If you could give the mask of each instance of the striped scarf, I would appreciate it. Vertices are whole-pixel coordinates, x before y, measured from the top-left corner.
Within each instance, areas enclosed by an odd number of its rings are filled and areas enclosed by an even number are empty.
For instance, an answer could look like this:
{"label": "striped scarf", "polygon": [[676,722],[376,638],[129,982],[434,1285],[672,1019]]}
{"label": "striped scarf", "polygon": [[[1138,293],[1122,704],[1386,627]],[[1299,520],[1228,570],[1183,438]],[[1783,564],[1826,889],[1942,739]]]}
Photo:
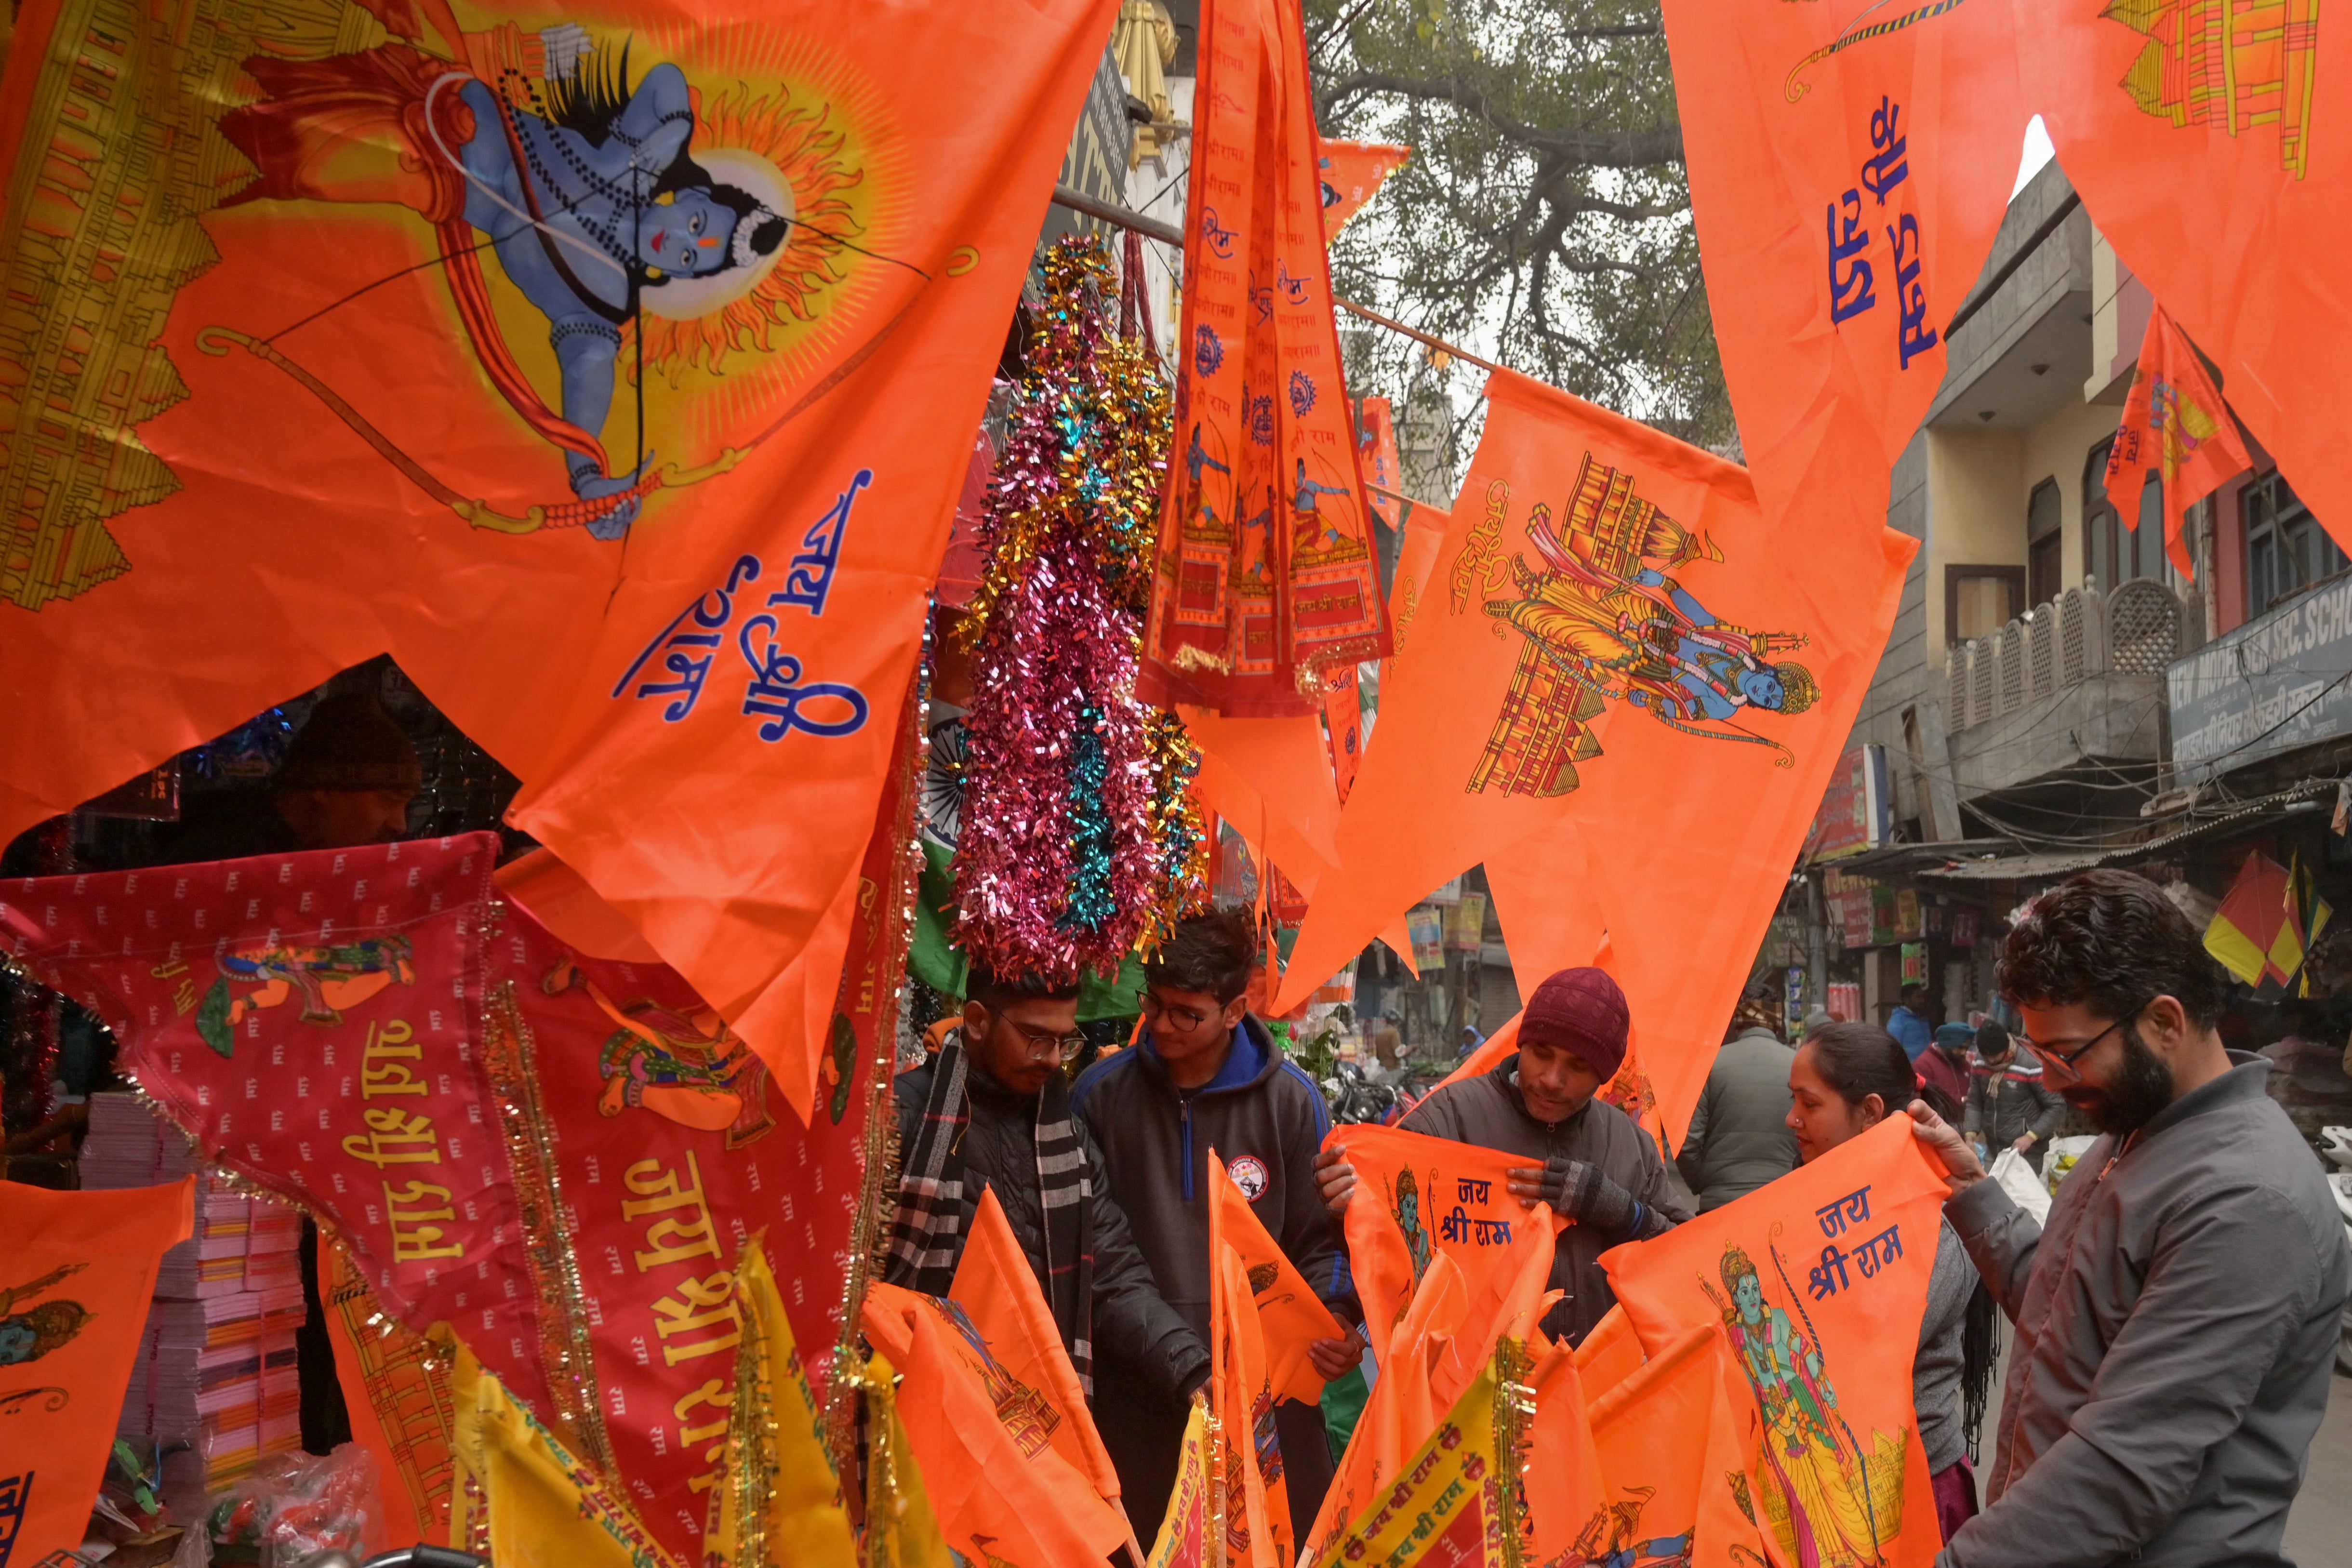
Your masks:
{"label": "striped scarf", "polygon": [[[948,1033],[936,1059],[928,1100],[902,1163],[885,1270],[888,1282],[931,1296],[948,1297],[979,1196],[979,1184],[967,1190],[961,1147],[970,1118],[969,1061],[960,1028]],[[1091,1323],[1094,1233],[1091,1184],[1084,1145],[1068,1108],[1066,1083],[1057,1072],[1038,1097],[1033,1140],[1044,1224],[1044,1274],[1050,1308],[1082,1385],[1091,1395]]]}

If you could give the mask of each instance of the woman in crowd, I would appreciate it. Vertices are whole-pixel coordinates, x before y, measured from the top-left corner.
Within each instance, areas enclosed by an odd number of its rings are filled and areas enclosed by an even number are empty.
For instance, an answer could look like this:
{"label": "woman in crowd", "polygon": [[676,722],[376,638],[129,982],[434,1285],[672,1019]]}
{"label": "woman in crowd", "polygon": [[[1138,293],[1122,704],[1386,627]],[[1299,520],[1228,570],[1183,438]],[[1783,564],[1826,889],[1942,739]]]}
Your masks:
{"label": "woman in crowd", "polygon": [[[1919,1436],[1929,1464],[1938,1521],[1946,1541],[1978,1508],[1975,1483],[1967,1460],[1971,1436],[1982,1417],[1993,1359],[1995,1307],[1950,1225],[1942,1226],[1915,1360],[1915,1400]],[[1921,1083],[1901,1045],[1884,1029],[1866,1024],[1833,1021],[1810,1032],[1790,1064],[1789,1126],[1795,1135],[1800,1163],[1809,1163],[1921,1098],[1949,1120],[1959,1109],[1939,1089]]]}

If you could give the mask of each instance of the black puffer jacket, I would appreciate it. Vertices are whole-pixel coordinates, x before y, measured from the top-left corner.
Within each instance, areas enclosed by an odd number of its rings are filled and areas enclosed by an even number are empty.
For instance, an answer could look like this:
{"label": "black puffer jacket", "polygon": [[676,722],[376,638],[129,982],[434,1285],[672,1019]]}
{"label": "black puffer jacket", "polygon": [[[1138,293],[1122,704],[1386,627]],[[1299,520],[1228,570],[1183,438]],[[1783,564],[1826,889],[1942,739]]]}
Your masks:
{"label": "black puffer jacket", "polygon": [[[1160,1294],[1125,1215],[1116,1202],[1101,1150],[1081,1121],[1076,1122],[1092,1194],[1093,1253],[1091,1342],[1097,1367],[1108,1354],[1125,1365],[1140,1369],[1167,1396],[1181,1401],[1207,1380],[1210,1355],[1204,1343]],[[992,1079],[974,1064],[966,1076],[969,1112],[961,1152],[965,1169],[965,1235],[983,1186],[992,1190],[1043,1289],[1050,1289],[1043,1266],[1046,1252],[1034,1141],[1038,1098],[1017,1095]],[[899,1075],[893,1087],[902,1147],[911,1147],[929,1099],[934,1071],[929,1065]],[[1068,1208],[1067,1233],[1055,1236],[1055,1252],[1066,1256],[1076,1251],[1076,1210]],[[1045,1091],[1058,1098],[1067,1091],[1056,1079]]]}

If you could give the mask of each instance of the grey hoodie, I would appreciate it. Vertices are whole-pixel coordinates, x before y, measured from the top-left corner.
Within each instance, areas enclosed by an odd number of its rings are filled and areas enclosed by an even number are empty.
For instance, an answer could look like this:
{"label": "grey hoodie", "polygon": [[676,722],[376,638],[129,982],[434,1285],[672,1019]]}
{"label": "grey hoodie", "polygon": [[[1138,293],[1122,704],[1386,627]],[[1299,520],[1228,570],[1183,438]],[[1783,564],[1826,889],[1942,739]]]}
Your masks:
{"label": "grey hoodie", "polygon": [[2045,1228],[2037,1226],[1994,1182],[1979,1182],[1947,1204],[1947,1215],[2016,1328],[1986,1511],[1956,1531],[1937,1568],[2061,1568],[2128,1562],[2141,1568],[2286,1564],[2280,1544],[2311,1441],[2326,1410],[2340,1312],[2352,1288],[2352,1250],[2315,1158],[2264,1090],[2268,1062],[2231,1052],[2233,1070],[2180,1098],[2127,1142],[2101,1137],[2059,1189]]}

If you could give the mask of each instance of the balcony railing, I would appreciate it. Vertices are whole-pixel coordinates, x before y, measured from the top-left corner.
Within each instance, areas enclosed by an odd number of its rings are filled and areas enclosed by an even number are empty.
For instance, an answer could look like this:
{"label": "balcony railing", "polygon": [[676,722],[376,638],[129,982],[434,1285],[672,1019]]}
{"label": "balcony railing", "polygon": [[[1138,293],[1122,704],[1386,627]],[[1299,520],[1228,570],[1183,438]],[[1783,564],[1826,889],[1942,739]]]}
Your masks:
{"label": "balcony railing", "polygon": [[2201,624],[2175,593],[2158,581],[2139,578],[2103,593],[2091,579],[1985,637],[1958,643],[1948,656],[1947,725],[1957,731],[2002,717],[2092,678],[2112,675],[2161,677],[2168,664],[2201,641]]}

